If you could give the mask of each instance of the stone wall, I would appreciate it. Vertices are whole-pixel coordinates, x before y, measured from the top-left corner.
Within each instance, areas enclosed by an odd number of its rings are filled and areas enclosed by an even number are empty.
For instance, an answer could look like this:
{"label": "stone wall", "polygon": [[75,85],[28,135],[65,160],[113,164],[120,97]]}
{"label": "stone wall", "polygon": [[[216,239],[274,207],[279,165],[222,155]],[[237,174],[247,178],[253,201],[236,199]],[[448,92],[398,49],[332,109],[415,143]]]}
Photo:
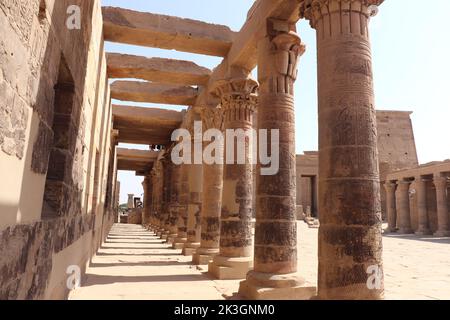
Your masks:
{"label": "stone wall", "polygon": [[307,208],[311,208],[311,212],[314,216],[317,211],[317,207],[318,167],[318,152],[314,151],[306,152],[302,155],[296,155],[296,170],[297,178],[296,176],[297,190],[297,205],[302,205],[305,213]]}
{"label": "stone wall", "polygon": [[[109,165],[109,159],[113,149],[110,139],[111,113],[109,90],[106,74],[106,62],[103,49],[101,9],[99,0],[5,0],[0,2],[0,109],[0,170],[3,180],[0,193],[0,299],[61,299],[67,295],[66,281],[67,277],[66,270],[69,265],[78,265],[83,271],[89,259],[99,246],[113,222],[114,210],[105,204],[107,181],[115,181],[115,168]],[[76,18],[68,9],[72,4],[80,7],[81,29],[69,29],[66,23],[69,18]]]}

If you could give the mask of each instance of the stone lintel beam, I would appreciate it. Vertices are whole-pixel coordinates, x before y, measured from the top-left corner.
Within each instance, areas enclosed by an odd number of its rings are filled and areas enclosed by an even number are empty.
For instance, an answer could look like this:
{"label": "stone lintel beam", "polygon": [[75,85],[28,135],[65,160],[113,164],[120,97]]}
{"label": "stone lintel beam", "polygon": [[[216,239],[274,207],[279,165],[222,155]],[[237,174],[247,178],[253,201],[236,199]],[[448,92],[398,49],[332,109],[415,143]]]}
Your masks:
{"label": "stone lintel beam", "polygon": [[188,61],[160,58],[150,58],[139,56],[114,53],[107,53],[108,74],[109,78],[132,78],[141,79],[158,83],[167,83],[183,85],[204,85],[208,83],[211,70],[200,66],[192,62]]}
{"label": "stone lintel beam", "polygon": [[117,163],[118,170],[139,171],[147,171],[151,169],[158,156],[158,152],[153,151],[129,149],[121,148],[117,148]]}
{"label": "stone lintel beam", "polygon": [[104,37],[106,41],[115,42],[173,50],[223,57],[227,55],[230,49],[236,34],[228,26],[217,25],[189,19],[135,11],[113,7],[102,7],[104,23]]}
{"label": "stone lintel beam", "polygon": [[127,149],[125,148],[117,148],[117,158],[120,160],[129,160],[144,161],[151,162],[156,160],[159,152],[148,150]]}
{"label": "stone lintel beam", "polygon": [[197,89],[187,86],[177,86],[135,81],[116,81],[111,84],[111,98],[124,101],[130,101],[150,103],[156,103],[174,105],[184,105],[188,106],[194,104],[197,96]]}
{"label": "stone lintel beam", "polygon": [[215,106],[220,102],[212,93],[214,89],[214,83],[218,80],[228,78],[231,67],[237,67],[247,70],[249,74],[257,65],[257,45],[259,40],[264,36],[267,29],[267,19],[278,19],[294,25],[300,19],[299,12],[300,5],[299,1],[289,0],[257,0],[248,13],[247,20],[244,25],[236,36],[232,46],[227,56],[213,71],[207,86],[202,88],[195,105],[198,106]]}
{"label": "stone lintel beam", "polygon": [[154,121],[167,122],[177,122],[181,123],[183,119],[184,112],[170,110],[159,108],[151,108],[131,106],[121,105],[113,105],[113,115],[115,120],[122,119],[127,119],[145,122],[146,120],[154,122]]}

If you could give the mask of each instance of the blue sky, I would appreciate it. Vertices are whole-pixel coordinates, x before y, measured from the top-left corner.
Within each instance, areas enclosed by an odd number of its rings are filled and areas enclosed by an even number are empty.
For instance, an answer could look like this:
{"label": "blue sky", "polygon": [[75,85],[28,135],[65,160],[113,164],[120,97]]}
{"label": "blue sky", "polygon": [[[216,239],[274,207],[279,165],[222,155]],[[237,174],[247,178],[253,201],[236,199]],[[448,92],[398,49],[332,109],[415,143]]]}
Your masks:
{"label": "blue sky", "polygon": [[[421,163],[450,159],[450,37],[448,33],[450,29],[450,0],[433,0],[430,7],[424,7],[423,0],[387,0],[380,8],[378,15],[371,22],[371,31],[376,103],[377,109],[392,110],[408,110],[414,112],[412,116],[419,159]],[[245,21],[248,9],[252,6],[253,0],[230,0],[226,1],[212,0],[150,0],[146,1],[102,0],[104,6],[115,6],[137,10],[195,19],[213,23],[228,25],[233,31],[238,31]],[[298,32],[308,49],[302,58],[299,70],[299,78],[296,83],[296,143],[297,153],[310,150],[317,150],[317,99],[316,46],[315,33],[306,21],[299,21]],[[119,52],[154,57],[163,57],[193,61],[202,66],[213,68],[220,63],[221,58],[164,50],[107,43],[106,50],[110,52]],[[136,177],[133,172],[119,172],[119,179],[122,183],[121,202],[126,202],[126,193],[142,194],[142,178]],[[133,103],[135,105],[151,107],[153,105]],[[180,107],[166,107],[179,111]],[[140,146],[146,150],[147,146]],[[139,146],[127,146],[135,148]]]}

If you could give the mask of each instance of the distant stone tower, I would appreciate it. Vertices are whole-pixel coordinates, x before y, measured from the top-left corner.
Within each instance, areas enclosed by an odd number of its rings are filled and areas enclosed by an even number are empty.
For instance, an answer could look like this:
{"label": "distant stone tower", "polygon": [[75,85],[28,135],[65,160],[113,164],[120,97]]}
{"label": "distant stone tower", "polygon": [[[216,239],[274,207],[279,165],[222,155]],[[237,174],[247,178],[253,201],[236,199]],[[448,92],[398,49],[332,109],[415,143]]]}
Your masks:
{"label": "distant stone tower", "polygon": [[[415,141],[412,124],[410,116],[413,113],[409,111],[391,111],[377,110],[378,145],[379,156],[380,176],[381,184],[384,184],[387,174],[395,170],[410,168],[418,165],[418,160]],[[383,216],[385,216],[386,208],[386,194],[383,186],[381,189],[381,195]]]}
{"label": "distant stone tower", "polygon": [[134,204],[134,194],[128,194],[128,198],[127,207],[129,209],[133,209],[135,207]]}

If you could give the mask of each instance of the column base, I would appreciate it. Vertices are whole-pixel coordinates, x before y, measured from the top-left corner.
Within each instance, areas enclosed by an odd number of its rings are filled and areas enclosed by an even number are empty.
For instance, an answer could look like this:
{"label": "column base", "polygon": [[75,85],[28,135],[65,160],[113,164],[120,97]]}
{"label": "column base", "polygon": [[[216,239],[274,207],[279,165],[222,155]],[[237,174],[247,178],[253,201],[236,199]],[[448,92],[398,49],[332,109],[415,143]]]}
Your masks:
{"label": "column base", "polygon": [[180,238],[178,237],[173,240],[172,248],[175,249],[182,249],[184,246],[187,240],[187,238]]}
{"label": "column base", "polygon": [[166,242],[169,244],[173,244],[174,240],[178,237],[177,236],[176,234],[169,234],[166,239]]}
{"label": "column base", "polygon": [[296,274],[287,274],[283,275],[259,273],[260,272],[250,271],[247,275],[247,279],[240,282],[239,292],[238,294],[245,299],[260,300],[309,300],[316,296],[317,288],[309,284],[303,279]]}
{"label": "column base", "polygon": [[433,234],[433,235],[437,237],[450,237],[450,231],[438,231]]}
{"label": "column base", "polygon": [[200,246],[200,243],[185,242],[182,252],[182,255],[187,256],[192,256],[197,250]]}
{"label": "column base", "polygon": [[166,231],[165,231],[161,233],[160,239],[165,240],[167,240],[169,236],[169,233]]}
{"label": "column base", "polygon": [[425,229],[423,230],[419,230],[415,232],[415,235],[421,236],[430,235],[432,234],[430,230],[429,229]]}
{"label": "column base", "polygon": [[412,234],[414,233],[412,229],[408,228],[402,228],[398,229],[397,233],[400,234]]}
{"label": "column base", "polygon": [[235,280],[242,279],[246,278],[247,273],[253,268],[253,262],[252,257],[225,257],[218,255],[213,258],[213,260],[208,265],[208,272],[217,279],[226,280]]}
{"label": "column base", "polygon": [[192,261],[194,265],[207,265],[213,260],[214,256],[218,255],[219,253],[219,249],[214,249],[198,248],[193,256]]}

